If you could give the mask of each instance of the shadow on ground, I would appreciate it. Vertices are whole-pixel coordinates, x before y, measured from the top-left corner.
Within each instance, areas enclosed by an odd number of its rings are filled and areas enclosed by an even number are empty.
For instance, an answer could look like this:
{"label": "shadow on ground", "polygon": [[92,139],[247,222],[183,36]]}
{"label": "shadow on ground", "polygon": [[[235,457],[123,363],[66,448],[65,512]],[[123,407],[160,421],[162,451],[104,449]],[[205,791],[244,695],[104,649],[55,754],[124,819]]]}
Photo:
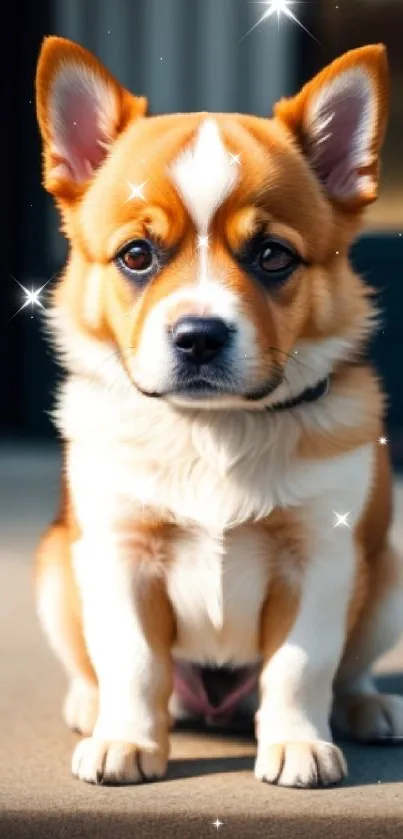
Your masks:
{"label": "shadow on ground", "polygon": [[[337,742],[343,750],[347,760],[349,769],[349,777],[342,785],[347,787],[403,782],[403,740],[374,744],[360,744],[355,742],[343,741],[338,738]],[[253,771],[254,759],[252,755],[234,755],[225,757],[212,757],[180,758],[171,760],[167,780],[176,780],[204,775]],[[254,744],[253,730],[250,721],[240,719],[229,729],[218,728],[212,729],[201,724],[180,723],[175,730],[179,732],[191,733],[195,742],[199,739],[202,744],[207,733],[210,740],[227,740],[232,743],[236,741],[249,744]],[[377,682],[382,692],[403,695],[403,675],[392,674],[378,677]]]}

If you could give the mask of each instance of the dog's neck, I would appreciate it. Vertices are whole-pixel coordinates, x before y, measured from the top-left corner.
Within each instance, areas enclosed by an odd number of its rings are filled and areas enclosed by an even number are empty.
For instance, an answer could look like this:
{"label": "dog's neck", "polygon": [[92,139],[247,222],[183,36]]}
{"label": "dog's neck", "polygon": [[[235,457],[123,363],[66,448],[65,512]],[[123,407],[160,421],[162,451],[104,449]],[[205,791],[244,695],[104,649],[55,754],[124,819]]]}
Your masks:
{"label": "dog's neck", "polygon": [[[172,516],[177,520],[194,523],[218,533],[246,522],[265,518],[276,506],[295,505],[303,502],[296,454],[299,439],[304,430],[320,434],[348,423],[350,427],[363,421],[360,394],[339,394],[335,383],[326,396],[327,377],[314,376],[311,367],[302,365],[299,381],[292,380],[291,396],[294,409],[284,404],[290,397],[290,390],[284,389],[277,402],[278,410],[214,410],[178,409],[164,400],[145,397],[137,391],[123,370],[116,348],[102,345],[74,332],[61,342],[64,364],[71,371],[60,391],[54,415],[57,426],[63,438],[93,453],[95,458],[103,458],[106,470],[119,464],[125,475],[125,484],[144,506],[144,486],[151,484],[153,498],[150,510],[164,518]],[[329,369],[332,354],[329,350],[326,360]],[[303,372],[309,373],[310,379],[304,378]]]}

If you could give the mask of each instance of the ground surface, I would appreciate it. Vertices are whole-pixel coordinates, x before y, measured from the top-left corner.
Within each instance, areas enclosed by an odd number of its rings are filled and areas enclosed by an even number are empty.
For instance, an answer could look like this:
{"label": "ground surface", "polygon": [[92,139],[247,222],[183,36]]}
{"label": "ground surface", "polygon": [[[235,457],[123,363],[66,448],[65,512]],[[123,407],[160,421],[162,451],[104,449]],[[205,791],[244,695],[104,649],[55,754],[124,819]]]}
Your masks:
{"label": "ground surface", "polygon": [[[57,456],[47,449],[27,450],[0,450],[0,790],[0,839],[37,837],[41,839],[120,839],[124,837],[168,839],[201,839],[216,835],[241,838],[317,839],[403,837],[403,744],[388,747],[346,746],[351,775],[343,786],[327,790],[301,791],[272,788],[256,781],[252,775],[254,743],[246,737],[181,732],[173,735],[172,759],[167,780],[139,787],[117,788],[89,787],[70,777],[69,764],[75,738],[61,723],[60,706],[65,687],[65,678],[42,638],[33,609],[31,563],[34,545],[57,504],[58,480]],[[403,694],[403,645],[382,662],[382,672],[396,675],[380,677],[382,686]],[[396,538],[403,546],[403,486],[396,486],[397,515]],[[211,823],[218,819],[223,823],[218,829]]]}

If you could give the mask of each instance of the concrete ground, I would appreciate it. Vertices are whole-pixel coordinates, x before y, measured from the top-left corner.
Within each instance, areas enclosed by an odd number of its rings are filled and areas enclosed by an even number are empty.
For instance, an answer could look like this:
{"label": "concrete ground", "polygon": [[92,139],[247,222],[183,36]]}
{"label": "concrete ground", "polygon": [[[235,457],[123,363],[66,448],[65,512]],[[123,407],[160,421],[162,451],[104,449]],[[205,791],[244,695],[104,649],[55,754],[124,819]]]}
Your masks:
{"label": "concrete ground", "polygon": [[[56,508],[58,493],[58,457],[52,448],[0,448],[0,664],[1,668],[0,719],[0,838],[8,839],[19,837],[48,837],[54,839],[119,837],[171,837],[188,839],[213,836],[218,832],[224,837],[271,837],[312,839],[362,836],[368,839],[403,836],[403,746],[345,746],[351,774],[344,785],[328,790],[302,791],[273,788],[257,782],[252,775],[254,744],[247,735],[235,734],[227,736],[183,731],[173,734],[172,761],[167,779],[156,784],[123,788],[90,787],[72,779],[68,768],[75,738],[61,722],[60,707],[65,687],[65,677],[44,642],[34,613],[32,590],[32,555],[36,542]],[[381,688],[403,693],[403,643],[381,663]],[[403,545],[403,484],[396,483],[396,540]]]}

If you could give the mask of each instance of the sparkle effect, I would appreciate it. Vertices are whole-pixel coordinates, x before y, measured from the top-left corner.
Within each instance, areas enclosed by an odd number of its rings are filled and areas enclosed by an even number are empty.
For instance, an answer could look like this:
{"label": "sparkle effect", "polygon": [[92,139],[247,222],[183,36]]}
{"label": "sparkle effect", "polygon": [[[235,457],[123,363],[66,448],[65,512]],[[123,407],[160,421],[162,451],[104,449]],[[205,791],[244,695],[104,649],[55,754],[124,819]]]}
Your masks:
{"label": "sparkle effect", "polygon": [[198,247],[199,249],[208,248],[209,242],[209,236],[207,235],[199,235],[198,238]]}
{"label": "sparkle effect", "polygon": [[239,153],[237,154],[230,153],[230,157],[231,161],[230,160],[230,165],[240,165],[240,159],[241,155]]}
{"label": "sparkle effect", "polygon": [[35,307],[43,309],[45,308],[42,303],[40,299],[40,295],[43,290],[48,284],[49,281],[39,288],[35,289],[32,286],[30,290],[27,288],[14,277],[11,277],[20,287],[24,293],[26,299],[17,311],[10,320],[11,320],[24,309],[31,305],[32,311]]}
{"label": "sparkle effect", "polygon": [[144,201],[147,201],[143,193],[144,188],[148,182],[148,180],[140,184],[133,184],[129,182],[128,184],[130,188],[130,193],[127,199],[126,203],[131,200],[138,198]]}
{"label": "sparkle effect", "polygon": [[217,831],[218,831],[221,826],[223,826],[224,823],[222,822],[217,818],[213,823],[212,821],[212,825],[215,826]]}
{"label": "sparkle effect", "polygon": [[386,437],[384,436],[382,436],[378,438],[378,440],[379,444],[383,446],[387,445],[388,441]]}
{"label": "sparkle effect", "polygon": [[277,15],[278,26],[280,23],[280,18],[283,16],[288,18],[299,25],[311,38],[319,43],[315,37],[301,22],[291,9],[290,7],[295,5],[295,0],[258,0],[259,4],[267,7],[257,22],[251,28],[244,37],[245,38],[250,34],[261,24],[275,15]]}
{"label": "sparkle effect", "polygon": [[348,522],[348,517],[350,514],[350,512],[346,513],[340,514],[334,511],[334,513],[336,520],[333,526],[334,528],[342,526],[345,527],[349,528],[350,526]]}

